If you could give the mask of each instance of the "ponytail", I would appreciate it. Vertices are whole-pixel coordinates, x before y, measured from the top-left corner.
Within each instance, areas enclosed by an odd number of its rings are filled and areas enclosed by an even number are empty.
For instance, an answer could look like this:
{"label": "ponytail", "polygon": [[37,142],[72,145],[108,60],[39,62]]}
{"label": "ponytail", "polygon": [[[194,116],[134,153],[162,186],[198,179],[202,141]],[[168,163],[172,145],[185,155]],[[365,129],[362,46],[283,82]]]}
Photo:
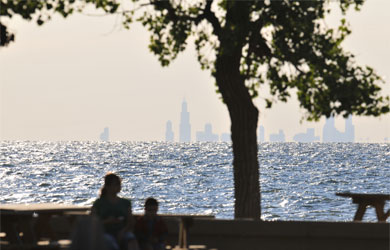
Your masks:
{"label": "ponytail", "polygon": [[105,194],[106,196],[107,189],[105,185],[104,184],[100,191],[100,198],[102,198]]}

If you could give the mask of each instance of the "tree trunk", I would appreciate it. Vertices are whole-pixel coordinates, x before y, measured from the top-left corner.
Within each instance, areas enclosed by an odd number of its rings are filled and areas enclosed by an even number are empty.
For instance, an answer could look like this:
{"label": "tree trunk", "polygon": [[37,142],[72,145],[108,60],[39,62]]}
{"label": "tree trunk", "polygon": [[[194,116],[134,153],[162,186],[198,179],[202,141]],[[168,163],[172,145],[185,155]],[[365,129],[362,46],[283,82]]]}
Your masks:
{"label": "tree trunk", "polygon": [[258,118],[258,110],[254,105],[239,71],[239,57],[237,53],[237,56],[221,56],[217,58],[215,75],[219,89],[228,108],[231,120],[231,135],[233,146],[233,165],[234,177],[235,199],[235,218],[251,218],[259,220],[261,215],[260,200],[259,174],[257,138],[256,134]]}

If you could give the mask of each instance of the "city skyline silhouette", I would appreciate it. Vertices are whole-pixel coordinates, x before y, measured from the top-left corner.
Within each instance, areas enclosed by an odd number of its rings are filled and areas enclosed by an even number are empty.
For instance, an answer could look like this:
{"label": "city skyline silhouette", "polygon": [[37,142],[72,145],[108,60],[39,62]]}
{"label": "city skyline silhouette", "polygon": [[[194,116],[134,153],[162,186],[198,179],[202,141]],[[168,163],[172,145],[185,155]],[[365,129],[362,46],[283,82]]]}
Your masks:
{"label": "city skyline silhouette", "polygon": [[[284,130],[279,128],[277,133],[270,133],[267,141],[265,128],[261,123],[258,127],[258,142],[284,142],[288,141],[301,142],[355,142],[355,127],[352,122],[352,116],[350,116],[344,120],[345,125],[344,132],[339,131],[335,125],[335,118],[333,117],[327,118],[322,128],[322,137],[316,134],[315,128],[306,128],[306,132],[297,133],[293,135],[291,140],[288,139]],[[192,137],[191,132],[190,113],[188,109],[188,102],[184,99],[181,106],[179,133],[179,142],[190,142],[194,141],[201,142],[219,142],[217,141],[227,142],[231,142],[230,133],[225,132],[218,135],[217,133],[213,132],[212,123],[210,122],[205,123],[204,130],[196,131],[195,136],[195,140],[191,140]],[[165,135],[165,141],[170,142],[175,141],[172,121],[168,120],[166,124]]]}

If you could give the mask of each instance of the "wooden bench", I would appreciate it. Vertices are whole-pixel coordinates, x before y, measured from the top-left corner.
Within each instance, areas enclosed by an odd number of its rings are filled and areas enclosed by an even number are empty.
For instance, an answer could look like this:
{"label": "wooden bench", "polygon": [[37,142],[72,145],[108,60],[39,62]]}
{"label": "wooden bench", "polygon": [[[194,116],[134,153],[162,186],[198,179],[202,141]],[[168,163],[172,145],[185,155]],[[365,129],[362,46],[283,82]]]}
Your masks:
{"label": "wooden bench", "polygon": [[[173,214],[158,214],[163,218],[166,225],[168,229],[168,234],[166,238],[166,250],[205,250],[208,248],[204,245],[200,244],[189,244],[188,237],[188,231],[190,231],[194,219],[214,219],[214,216],[204,215]],[[95,226],[88,226],[94,223],[95,218],[90,216],[80,217],[81,220],[77,222],[72,230],[74,233],[72,238],[71,236],[71,240],[75,243],[76,249],[83,249],[83,245],[93,245],[99,239],[90,239],[91,235],[98,235],[102,233],[101,229],[99,229]],[[142,215],[139,214],[134,214],[135,219],[136,218]],[[90,230],[100,230],[100,232],[94,231],[93,232]]]}
{"label": "wooden bench", "polygon": [[353,203],[358,205],[358,207],[354,217],[354,221],[360,221],[362,220],[366,210],[368,206],[372,206],[375,208],[378,221],[379,222],[385,222],[386,220],[390,215],[390,210],[388,210],[385,214],[384,209],[385,201],[390,200],[390,195],[388,194],[369,194],[355,193],[345,192],[343,193],[336,193],[337,196],[352,198]]}

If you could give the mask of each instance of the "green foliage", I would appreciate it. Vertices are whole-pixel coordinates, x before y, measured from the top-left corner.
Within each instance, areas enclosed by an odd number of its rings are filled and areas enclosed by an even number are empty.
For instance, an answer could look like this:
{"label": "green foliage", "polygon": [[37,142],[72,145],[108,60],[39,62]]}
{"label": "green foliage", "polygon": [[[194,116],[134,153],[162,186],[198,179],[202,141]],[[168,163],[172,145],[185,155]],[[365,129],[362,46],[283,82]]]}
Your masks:
{"label": "green foliage", "polygon": [[14,34],[10,33],[6,26],[1,22],[6,18],[11,18],[15,16],[19,16],[26,20],[34,20],[38,25],[42,25],[50,19],[56,12],[65,18],[77,11],[81,12],[83,8],[85,8],[87,4],[93,4],[97,8],[109,13],[116,13],[120,5],[116,0],[85,0],[81,1],[73,0],[0,0],[0,25],[1,29],[0,46],[5,46],[14,40]]}
{"label": "green foliage", "polygon": [[157,55],[162,66],[168,66],[171,61],[174,60],[179,53],[185,50],[186,46],[186,39],[191,35],[192,22],[190,17],[196,15],[198,8],[194,7],[186,9],[180,5],[174,6],[168,1],[150,1],[155,11],[150,11],[149,9],[145,10],[138,20],[151,32],[150,43],[149,47],[152,52]]}
{"label": "green foliage", "polygon": [[[155,10],[147,10],[140,20],[152,32],[150,49],[158,56],[163,66],[167,65],[183,50],[190,35],[194,37],[199,61],[202,69],[210,69],[215,77],[215,69],[216,58],[227,58],[236,56],[239,50],[239,68],[251,97],[257,97],[262,84],[270,84],[271,94],[284,103],[290,98],[290,89],[295,89],[302,108],[307,109],[307,120],[317,120],[324,115],[328,117],[337,114],[345,116],[351,114],[376,116],[389,112],[389,97],[380,96],[382,80],[371,68],[356,65],[353,55],[342,50],[342,42],[351,32],[347,22],[343,17],[337,30],[326,28],[323,19],[330,11],[327,1],[219,1],[217,5],[218,11],[212,11],[212,1],[175,5],[175,1],[150,1]],[[364,1],[345,0],[338,3],[343,14],[352,6],[359,10]],[[266,106],[271,108],[273,100],[266,99]]]}
{"label": "green foliage", "polygon": [[[342,43],[351,32],[347,21],[343,17],[337,30],[328,28],[324,24],[324,17],[331,12],[327,1],[269,1],[225,1],[179,1],[173,0],[159,1],[155,0],[143,1],[133,0],[134,9],[126,10],[121,9],[120,3],[114,0],[86,0],[82,1],[68,0],[1,0],[0,17],[19,15],[28,20],[34,20],[40,25],[47,21],[54,12],[66,17],[75,10],[79,11],[88,4],[92,4],[110,14],[118,14],[123,16],[123,24],[126,29],[135,17],[151,32],[149,49],[157,55],[162,66],[167,66],[180,52],[184,51],[190,38],[194,41],[200,64],[202,69],[210,70],[215,78],[217,74],[216,62],[226,60],[238,71],[250,95],[256,97],[264,84],[269,84],[271,93],[277,100],[285,102],[290,98],[291,90],[295,89],[302,108],[307,109],[307,120],[317,120],[322,116],[330,116],[338,114],[345,116],[351,114],[376,116],[389,112],[389,96],[383,97],[380,92],[383,81],[372,68],[357,65],[353,55],[342,49]],[[359,0],[343,0],[338,3],[343,15],[352,7],[359,11],[364,2]],[[5,26],[0,23],[2,31],[1,45],[5,45],[13,40],[13,34],[8,33]],[[266,99],[266,107],[271,107],[274,101]],[[229,71],[218,73],[229,75]]]}

